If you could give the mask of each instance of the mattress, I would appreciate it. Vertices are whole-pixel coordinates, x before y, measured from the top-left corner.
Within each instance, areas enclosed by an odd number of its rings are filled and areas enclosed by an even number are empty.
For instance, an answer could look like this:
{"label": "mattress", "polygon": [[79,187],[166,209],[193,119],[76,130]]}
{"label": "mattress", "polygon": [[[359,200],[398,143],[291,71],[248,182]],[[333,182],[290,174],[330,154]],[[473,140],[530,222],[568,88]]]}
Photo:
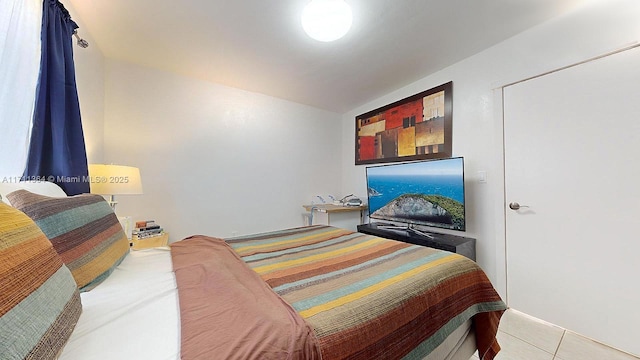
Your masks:
{"label": "mattress", "polygon": [[[180,324],[177,289],[171,263],[170,251],[162,249],[151,249],[132,252],[118,267],[109,278],[90,292],[82,293],[83,312],[71,337],[60,356],[60,360],[102,360],[147,359],[159,360],[180,359]],[[462,325],[438,346],[426,360],[448,360],[469,359],[475,350],[475,343],[470,320]]]}

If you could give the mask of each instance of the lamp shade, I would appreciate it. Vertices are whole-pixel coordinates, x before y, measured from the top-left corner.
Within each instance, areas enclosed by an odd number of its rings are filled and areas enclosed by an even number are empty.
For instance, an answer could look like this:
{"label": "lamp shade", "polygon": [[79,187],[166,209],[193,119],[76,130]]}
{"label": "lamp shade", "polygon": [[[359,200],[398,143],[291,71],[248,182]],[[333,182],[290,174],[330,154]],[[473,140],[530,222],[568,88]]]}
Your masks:
{"label": "lamp shade", "polygon": [[141,181],[140,170],[136,167],[117,165],[89,164],[89,176],[91,180],[90,187],[91,193],[103,195],[129,195],[142,194],[143,192]]}
{"label": "lamp shade", "polygon": [[352,23],[352,14],[351,7],[343,0],[312,0],[303,11],[301,20],[303,28],[309,36],[319,41],[328,42],[336,40],[344,36],[350,30]]}

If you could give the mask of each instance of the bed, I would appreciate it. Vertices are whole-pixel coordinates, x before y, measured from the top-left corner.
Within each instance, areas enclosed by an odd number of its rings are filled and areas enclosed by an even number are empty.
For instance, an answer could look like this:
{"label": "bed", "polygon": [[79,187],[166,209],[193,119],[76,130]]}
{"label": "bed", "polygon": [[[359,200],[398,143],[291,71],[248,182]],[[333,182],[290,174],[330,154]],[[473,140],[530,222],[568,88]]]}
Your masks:
{"label": "bed", "polygon": [[[123,257],[113,256],[113,265],[97,284],[89,281],[79,296],[82,309],[59,348],[50,352],[61,359],[251,359],[372,359],[469,359],[478,348],[480,359],[492,359],[499,350],[495,337],[499,320],[505,306],[480,268],[472,261],[455,254],[326,226],[311,226],[228,239],[194,236],[172,244],[171,249],[156,249],[128,252]],[[73,198],[35,197],[22,193],[33,214],[34,202],[43,201],[49,208]],[[0,330],[0,339],[10,338],[15,332]],[[72,275],[77,274],[73,263],[64,263]],[[82,195],[85,210],[88,195]],[[0,324],[7,315],[0,312]]]}

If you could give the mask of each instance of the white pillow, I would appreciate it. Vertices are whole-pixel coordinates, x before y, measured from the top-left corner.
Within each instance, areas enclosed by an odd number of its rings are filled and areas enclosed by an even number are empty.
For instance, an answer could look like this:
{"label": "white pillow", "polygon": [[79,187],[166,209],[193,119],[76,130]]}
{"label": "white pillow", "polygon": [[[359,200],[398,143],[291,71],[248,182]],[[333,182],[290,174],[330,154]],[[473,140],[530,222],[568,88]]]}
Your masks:
{"label": "white pillow", "polygon": [[31,181],[27,182],[9,183],[4,183],[0,182],[0,197],[5,204],[12,205],[6,197],[6,195],[14,191],[22,189],[38,194],[53,197],[67,197],[66,193],[57,185],[54,183],[43,181]]}

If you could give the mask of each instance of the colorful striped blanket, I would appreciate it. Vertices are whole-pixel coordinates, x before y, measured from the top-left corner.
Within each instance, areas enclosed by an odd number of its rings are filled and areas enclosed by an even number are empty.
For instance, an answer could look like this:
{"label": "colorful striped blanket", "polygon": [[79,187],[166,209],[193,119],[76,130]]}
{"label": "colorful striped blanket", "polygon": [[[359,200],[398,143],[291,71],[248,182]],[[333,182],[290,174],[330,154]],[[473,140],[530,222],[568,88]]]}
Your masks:
{"label": "colorful striped blanket", "polygon": [[311,226],[230,239],[225,240],[266,283],[298,312],[313,329],[324,360],[333,359],[411,359],[424,357],[439,345],[457,328],[471,318],[481,359],[492,360],[500,349],[495,338],[500,317],[506,307],[483,272],[475,262],[456,254],[326,226]]}

